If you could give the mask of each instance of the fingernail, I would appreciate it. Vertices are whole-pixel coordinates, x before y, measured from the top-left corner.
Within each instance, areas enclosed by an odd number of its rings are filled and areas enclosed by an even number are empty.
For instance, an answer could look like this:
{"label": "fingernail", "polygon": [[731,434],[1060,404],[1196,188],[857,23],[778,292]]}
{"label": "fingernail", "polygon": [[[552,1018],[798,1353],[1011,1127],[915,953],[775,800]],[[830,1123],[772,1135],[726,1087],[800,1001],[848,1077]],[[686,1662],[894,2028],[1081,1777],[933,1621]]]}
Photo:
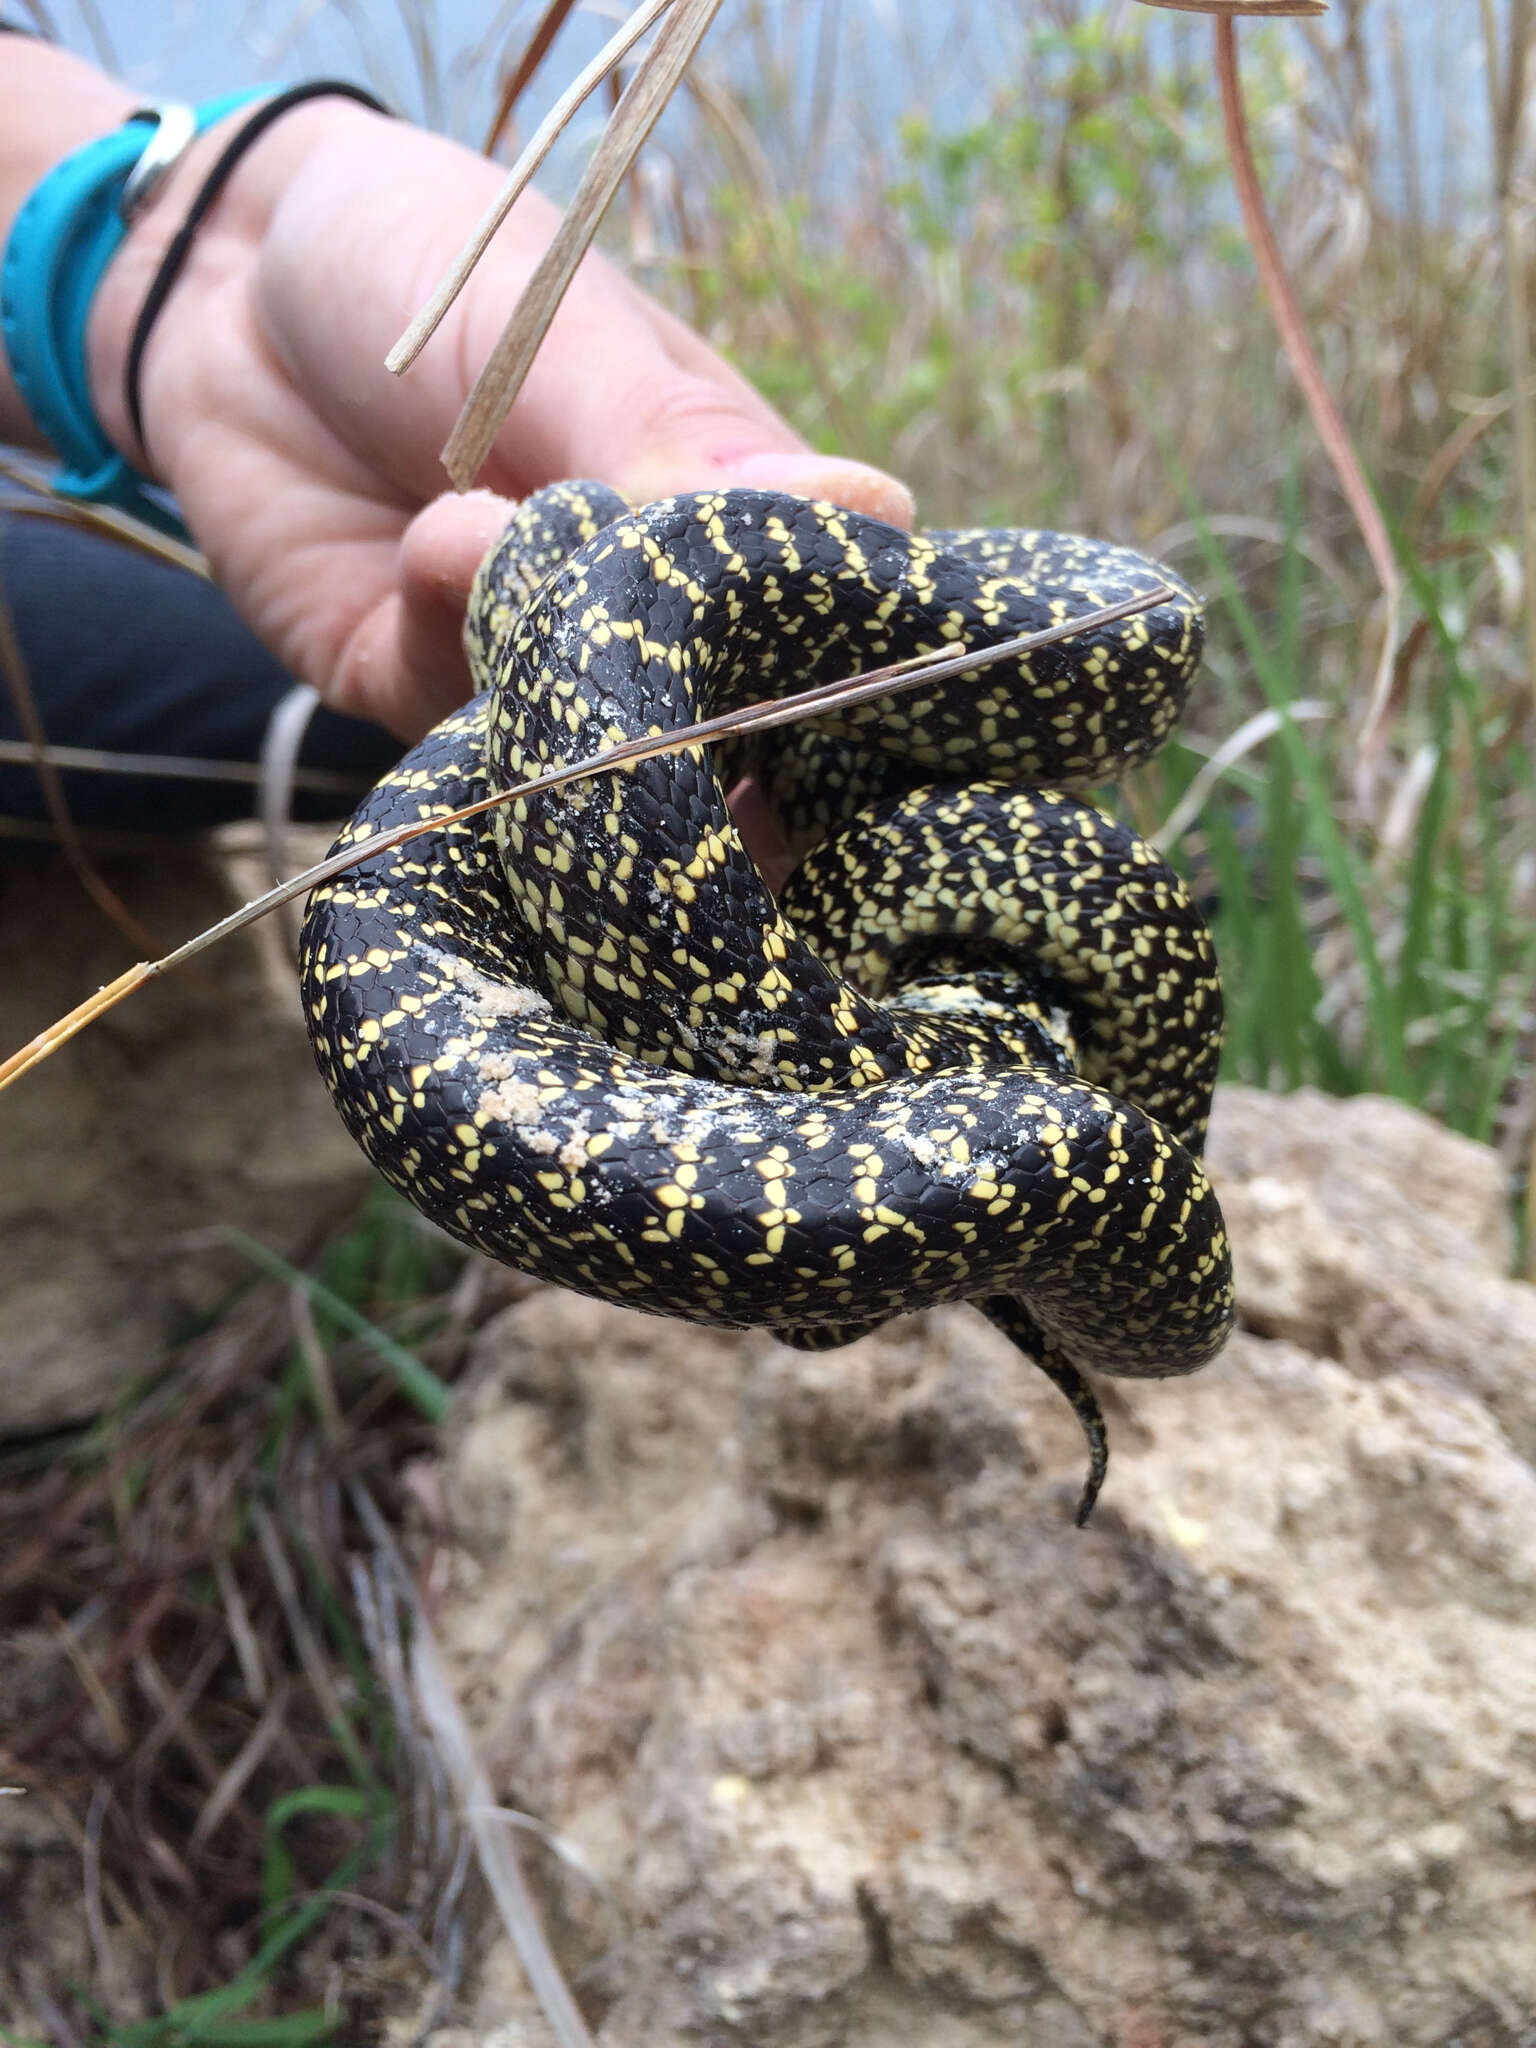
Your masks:
{"label": "fingernail", "polygon": [[804,451],[790,452],[774,451],[740,457],[730,465],[730,481],[759,488],[781,490],[801,496],[827,499],[900,527],[911,528],[916,505],[907,485],[868,464]]}

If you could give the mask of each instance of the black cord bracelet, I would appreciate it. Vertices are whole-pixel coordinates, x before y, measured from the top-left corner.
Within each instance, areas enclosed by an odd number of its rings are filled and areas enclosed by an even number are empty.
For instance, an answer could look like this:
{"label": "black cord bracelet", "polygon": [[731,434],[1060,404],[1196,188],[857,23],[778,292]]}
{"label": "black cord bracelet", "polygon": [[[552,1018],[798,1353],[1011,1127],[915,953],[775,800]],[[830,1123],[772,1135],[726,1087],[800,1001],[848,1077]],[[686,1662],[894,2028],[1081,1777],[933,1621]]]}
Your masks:
{"label": "black cord bracelet", "polygon": [[212,207],[237,163],[272,123],[296,105],[320,97],[344,97],[385,115],[390,110],[368,90],[343,81],[319,80],[292,87],[265,101],[230,140],[201,186],[180,229],[170,243],[152,281],[134,328],[124,373],[124,394],[127,413],[139,448],[147,453],[142,417],[140,384],[143,355],[152,329],[184,266],[196,231]]}

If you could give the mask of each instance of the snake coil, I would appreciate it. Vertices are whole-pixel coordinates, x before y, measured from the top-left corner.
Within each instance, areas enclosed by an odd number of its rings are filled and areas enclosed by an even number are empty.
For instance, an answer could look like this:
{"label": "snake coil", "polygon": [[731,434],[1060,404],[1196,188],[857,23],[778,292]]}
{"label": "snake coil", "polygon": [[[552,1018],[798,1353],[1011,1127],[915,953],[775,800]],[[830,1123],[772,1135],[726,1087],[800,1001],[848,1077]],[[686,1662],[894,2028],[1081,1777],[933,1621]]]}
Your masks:
{"label": "snake coil", "polygon": [[[602,486],[557,485],[522,505],[477,580],[465,635],[481,695],[443,723],[381,782],[337,841],[344,848],[640,736],[936,647],[986,645],[1173,583],[1175,599],[1029,656],[795,728],[719,766],[703,746],[508,804],[365,859],[311,897],[301,954],[305,1008],[317,1059],[346,1124],[380,1172],[450,1234],[524,1270],[612,1301],[720,1327],[765,1326],[792,1345],[831,1347],[927,1303],[968,1298],[1018,1341],[1070,1398],[1091,1443],[1084,1520],[1106,1471],[1106,1433],[1082,1370],[1157,1377],[1194,1370],[1216,1354],[1231,1324],[1231,1262],[1216,1200],[1198,1161],[1220,1042],[1220,989],[1206,926],[1175,875],[1144,841],[1073,790],[1107,784],[1156,749],[1175,723],[1202,647],[1199,603],[1162,570],[1121,548],[1044,531],[910,535],[830,505],[748,490],[681,496],[635,511]],[[750,766],[803,857],[780,901],[766,888],[735,827],[723,790]]]}

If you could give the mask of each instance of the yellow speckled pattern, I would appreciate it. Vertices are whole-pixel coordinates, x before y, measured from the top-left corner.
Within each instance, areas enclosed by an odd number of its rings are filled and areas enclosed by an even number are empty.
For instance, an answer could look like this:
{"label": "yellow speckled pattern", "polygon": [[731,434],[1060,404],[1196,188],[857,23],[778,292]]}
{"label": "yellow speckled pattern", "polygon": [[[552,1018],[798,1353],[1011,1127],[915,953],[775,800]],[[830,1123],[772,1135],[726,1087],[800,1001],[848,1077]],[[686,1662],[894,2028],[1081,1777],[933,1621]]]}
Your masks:
{"label": "yellow speckled pattern", "polygon": [[[790,730],[749,759],[807,856],[778,903],[747,855],[704,747],[511,804],[365,861],[311,898],[302,956],[306,1009],[319,1064],[350,1130],[384,1174],[447,1231],[519,1267],[610,1300],[723,1327],[765,1326],[801,1346],[835,1345],[928,1302],[969,1298],[1028,1350],[1074,1403],[1093,1448],[1084,1516],[1105,1473],[1104,1429],[1081,1369],[1154,1376],[1194,1370],[1221,1348],[1231,1320],[1231,1265],[1219,1211],[1198,1160],[1220,1039],[1220,989],[1206,927],[1175,875],[1143,841],[1071,789],[1104,784],[1155,749],[1174,724],[1201,650],[1199,605],[1180,585],[1175,600],[1034,655]],[[634,512],[599,485],[564,485],[527,501],[476,581],[467,640],[486,693],[444,723],[382,782],[337,842],[347,847],[627,740],[948,643],[986,645],[1176,581],[1125,549],[1047,532],[912,536],[830,505],[749,491],[681,496]]]}

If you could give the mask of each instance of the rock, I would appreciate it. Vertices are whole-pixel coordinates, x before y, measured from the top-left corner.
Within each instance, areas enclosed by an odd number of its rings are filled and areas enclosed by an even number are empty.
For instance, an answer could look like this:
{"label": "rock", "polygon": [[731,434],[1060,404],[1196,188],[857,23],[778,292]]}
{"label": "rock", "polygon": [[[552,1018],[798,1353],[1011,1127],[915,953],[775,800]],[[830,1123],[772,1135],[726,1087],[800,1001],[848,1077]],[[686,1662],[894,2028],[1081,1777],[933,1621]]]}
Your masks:
{"label": "rock", "polygon": [[[0,1435],[53,1427],[91,1415],[159,1359],[179,1323],[210,1310],[251,1267],[209,1238],[209,1226],[232,1222],[291,1256],[355,1201],[373,1177],[332,1110],[309,1055],[293,977],[283,966],[274,928],[229,939],[188,967],[139,991],[0,1096]],[[8,1054],[134,961],[136,949],[103,918],[62,863],[0,866],[0,954],[9,964],[0,989],[0,1057]],[[167,949],[225,914],[240,901],[222,861],[191,848],[112,864],[111,881]]]}
{"label": "rock", "polygon": [[[822,1356],[683,1328],[545,1290],[508,1309],[483,1332],[443,1474],[460,1544],[439,1626],[501,1792],[563,1833],[600,1876],[612,1899],[542,1849],[525,1848],[558,1948],[604,2048],[906,2048],[1529,2048],[1536,2036],[1530,1861],[1536,1848],[1536,1476],[1530,1463],[1536,1293],[1506,1279],[1503,1191],[1489,1156],[1393,1104],[1237,1093],[1222,1102],[1212,1154],[1236,1237],[1243,1327],[1220,1362],[1185,1382],[1104,1384],[1114,1456],[1108,1492],[1087,1531],[1072,1528],[1083,1450],[1066,1404],[992,1328],[967,1309],[943,1310]],[[540,2039],[509,1949],[487,1956],[469,2039]]]}
{"label": "rock", "polygon": [[1219,1096],[1209,1149],[1241,1267],[1239,1285],[1244,1324],[1263,1335],[1288,1338],[1361,1374],[1446,1371],[1480,1394],[1526,1457],[1536,1456],[1536,1290],[1507,1278],[1513,1237],[1503,1170],[1492,1151],[1440,1129],[1404,1105],[1369,1096],[1337,1101],[1307,1089],[1287,1099],[1284,1113],[1273,1113],[1273,1098],[1246,1089]]}

